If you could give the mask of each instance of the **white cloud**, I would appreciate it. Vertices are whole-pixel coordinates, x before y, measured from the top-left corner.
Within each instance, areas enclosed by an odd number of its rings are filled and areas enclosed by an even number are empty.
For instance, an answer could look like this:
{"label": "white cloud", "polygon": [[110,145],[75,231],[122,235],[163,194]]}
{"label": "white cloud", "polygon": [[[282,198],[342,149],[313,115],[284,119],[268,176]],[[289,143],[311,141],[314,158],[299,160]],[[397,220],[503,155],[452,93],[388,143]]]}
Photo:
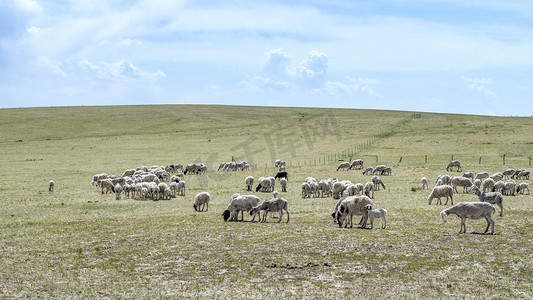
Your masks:
{"label": "white cloud", "polygon": [[486,96],[498,99],[500,97],[495,93],[486,87],[489,85],[496,83],[493,79],[487,78],[478,78],[476,77],[472,78],[464,76],[460,77],[466,82],[471,90],[479,92]]}
{"label": "white cloud", "polygon": [[376,85],[380,83],[378,80],[366,78],[353,78],[347,77],[351,84],[350,86],[356,91],[358,92],[362,92],[374,97],[381,98],[383,97],[377,92],[371,88],[372,85]]}
{"label": "white cloud", "polygon": [[155,79],[159,77],[166,77],[166,74],[161,71],[153,72],[146,72],[141,70],[137,67],[129,60],[124,59],[117,62],[111,63],[106,62],[102,61],[95,64],[90,62],[86,60],[80,62],[79,64],[82,69],[87,70],[94,74],[97,78],[107,80],[120,80],[124,79],[129,80],[136,80]]}

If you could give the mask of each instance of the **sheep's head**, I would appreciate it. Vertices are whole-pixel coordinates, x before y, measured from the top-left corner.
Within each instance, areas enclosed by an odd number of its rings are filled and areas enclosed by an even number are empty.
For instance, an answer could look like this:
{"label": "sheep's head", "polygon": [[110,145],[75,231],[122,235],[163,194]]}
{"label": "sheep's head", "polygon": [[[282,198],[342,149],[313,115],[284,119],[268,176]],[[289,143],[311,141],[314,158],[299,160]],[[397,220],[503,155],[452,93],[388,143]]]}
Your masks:
{"label": "sheep's head", "polygon": [[193,207],[195,210],[195,211],[199,210],[196,208],[198,208],[196,204],[194,204]]}
{"label": "sheep's head", "polygon": [[428,204],[431,205],[433,198],[432,194],[431,193],[428,197]]}
{"label": "sheep's head", "polygon": [[448,219],[448,214],[446,209],[442,211],[441,212],[440,214],[442,218],[444,223],[446,223]]}
{"label": "sheep's head", "polygon": [[371,212],[373,208],[371,204],[369,204],[366,206],[366,210],[369,212]]}
{"label": "sheep's head", "polygon": [[231,214],[232,213],[228,210],[225,210],[222,214],[222,215],[224,219],[224,221],[227,221],[229,218]]}
{"label": "sheep's head", "polygon": [[257,207],[253,207],[250,211],[250,215],[254,215],[258,212],[259,208]]}

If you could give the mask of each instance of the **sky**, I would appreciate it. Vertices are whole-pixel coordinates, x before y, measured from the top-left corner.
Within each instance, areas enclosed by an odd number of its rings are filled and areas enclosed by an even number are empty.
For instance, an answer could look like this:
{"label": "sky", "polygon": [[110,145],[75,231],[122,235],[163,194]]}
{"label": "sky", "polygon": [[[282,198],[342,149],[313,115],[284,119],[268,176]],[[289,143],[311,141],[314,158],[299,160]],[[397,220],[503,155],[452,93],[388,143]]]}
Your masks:
{"label": "sky", "polygon": [[33,0],[0,0],[0,108],[66,106],[162,104],[211,104],[374,109],[508,116],[533,116],[533,0],[484,0],[373,0],[365,1],[323,0],[256,1],[70,0],[41,1]]}

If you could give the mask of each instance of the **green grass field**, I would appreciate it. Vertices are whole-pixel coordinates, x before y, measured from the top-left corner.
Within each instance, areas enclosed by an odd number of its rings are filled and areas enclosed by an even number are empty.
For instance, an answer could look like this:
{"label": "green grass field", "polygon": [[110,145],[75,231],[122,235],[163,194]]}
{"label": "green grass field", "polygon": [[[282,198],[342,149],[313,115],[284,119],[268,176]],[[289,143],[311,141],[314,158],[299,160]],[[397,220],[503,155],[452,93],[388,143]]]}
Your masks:
{"label": "green grass field", "polygon": [[[417,190],[421,176],[428,177],[431,186],[439,174],[458,174],[444,170],[451,158],[461,160],[465,171],[496,173],[510,167],[532,169],[530,159],[533,154],[533,118],[509,118],[482,116],[420,113],[419,118],[410,118],[415,112],[336,109],[172,105],[166,106],[55,107],[0,110],[0,204],[0,298],[266,298],[477,298],[533,298],[533,212],[531,195],[504,196],[504,217],[495,216],[495,235],[482,235],[486,222],[482,220],[467,220],[467,234],[459,234],[460,220],[452,215],[448,223],[443,223],[439,214],[444,205],[427,205],[428,191]],[[379,219],[374,230],[340,228],[331,221],[330,212],[337,201],[331,198],[301,199],[299,186],[308,175],[320,179],[333,177],[364,183],[370,179],[359,171],[337,172],[338,159],[350,157],[365,159],[365,166],[388,165],[393,168],[392,176],[381,176],[388,189],[375,192],[374,205],[388,210],[388,228],[380,229]],[[124,170],[141,166],[201,162],[208,165],[208,175],[186,175],[187,194],[167,201],[115,200],[112,194],[102,195],[99,189],[91,185],[92,175],[103,172],[120,176]],[[273,161],[278,158],[287,161],[289,175],[288,192],[281,195],[289,201],[290,223],[269,218],[267,223],[235,222],[224,222],[221,215],[233,193],[245,193],[244,177],[275,176]],[[219,162],[231,161],[232,157],[250,162],[255,168],[244,172],[216,172]],[[207,190],[212,197],[208,212],[195,212],[192,206],[194,194]],[[478,200],[474,194],[454,194],[454,202]],[[47,192],[48,180],[56,181],[55,192]],[[269,200],[272,194],[251,192]]]}

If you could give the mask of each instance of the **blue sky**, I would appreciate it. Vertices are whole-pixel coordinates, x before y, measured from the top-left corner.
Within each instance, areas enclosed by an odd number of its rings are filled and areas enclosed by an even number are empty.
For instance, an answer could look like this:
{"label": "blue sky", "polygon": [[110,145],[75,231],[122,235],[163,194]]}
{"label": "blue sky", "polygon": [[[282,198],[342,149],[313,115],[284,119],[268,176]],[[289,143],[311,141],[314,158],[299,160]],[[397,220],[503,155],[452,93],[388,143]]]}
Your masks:
{"label": "blue sky", "polygon": [[0,107],[154,104],[221,104],[360,108],[496,115],[533,116],[533,1],[470,0],[418,1],[389,0],[357,1],[172,1],[153,0],[125,1],[84,0],[72,1],[0,0]]}

